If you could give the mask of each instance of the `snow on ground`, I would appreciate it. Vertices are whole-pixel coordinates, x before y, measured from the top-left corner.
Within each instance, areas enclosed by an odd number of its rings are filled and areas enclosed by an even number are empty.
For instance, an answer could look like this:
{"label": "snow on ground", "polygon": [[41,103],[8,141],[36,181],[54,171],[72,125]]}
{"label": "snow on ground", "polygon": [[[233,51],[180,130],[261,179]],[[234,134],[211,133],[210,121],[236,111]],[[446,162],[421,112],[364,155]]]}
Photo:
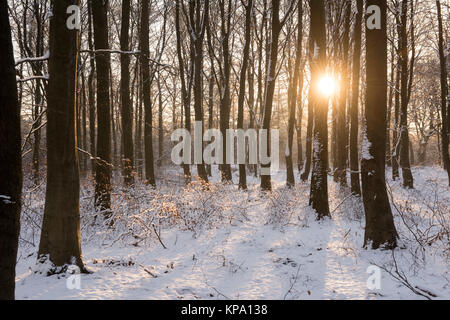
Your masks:
{"label": "snow on ground", "polygon": [[[298,184],[293,191],[285,188],[285,175],[281,173],[273,177],[273,194],[261,194],[257,179],[250,179],[248,192],[238,191],[236,186],[218,183],[206,191],[200,187],[185,191],[174,185],[182,180],[177,170],[166,171],[167,185],[157,192],[142,188],[124,195],[118,190],[114,197],[116,211],[127,217],[117,217],[116,230],[112,231],[92,222],[92,197],[90,191],[82,190],[83,258],[92,274],[81,276],[81,288],[70,290],[67,286],[67,275],[48,276],[37,273],[36,254],[43,203],[35,191],[26,194],[17,273],[16,299],[427,299],[450,299],[449,234],[450,191],[443,169],[428,168],[414,168],[416,190],[404,190],[399,182],[388,179],[389,189],[394,198],[393,212],[402,247],[393,251],[371,251],[362,248],[364,235],[364,217],[361,200],[348,195],[348,190],[341,190],[330,178],[330,207],[333,219],[317,222],[314,213],[308,206],[309,184]],[[381,289],[369,289],[367,268],[374,264],[381,268]],[[156,219],[146,220],[149,215],[155,214],[155,208],[160,208]],[[160,234],[161,243],[155,234]]]}

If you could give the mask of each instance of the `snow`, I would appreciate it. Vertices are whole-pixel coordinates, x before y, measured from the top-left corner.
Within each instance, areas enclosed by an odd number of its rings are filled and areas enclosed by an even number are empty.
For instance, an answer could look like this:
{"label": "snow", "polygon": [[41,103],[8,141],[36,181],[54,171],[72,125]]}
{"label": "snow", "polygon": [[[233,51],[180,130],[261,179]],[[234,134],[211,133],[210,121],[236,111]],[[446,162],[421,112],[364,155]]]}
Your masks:
{"label": "snow", "polygon": [[16,61],[15,64],[16,66],[22,63],[28,62],[32,62],[48,60],[50,56],[50,52],[48,49],[43,56],[37,57],[33,57],[23,58]]}
{"label": "snow", "polygon": [[[193,187],[167,194],[166,190],[182,189],[173,181],[183,181],[178,169],[167,169],[162,175],[171,182],[161,188],[160,194],[140,186],[126,196],[119,196],[120,190],[115,190],[113,199],[114,209],[145,220],[157,211],[160,221],[173,219],[172,223],[161,224],[161,238],[166,250],[153,235],[141,242],[122,234],[125,230],[144,231],[135,225],[124,226],[121,219],[116,222],[116,231],[105,231],[99,227],[90,226],[92,192],[86,187],[82,189],[82,231],[84,260],[92,274],[80,276],[80,289],[69,290],[66,284],[68,275],[48,276],[37,273],[35,247],[22,241],[18,258],[16,295],[17,299],[426,299],[413,292],[383,269],[381,273],[381,290],[367,289],[368,267],[374,264],[394,273],[394,257],[400,274],[404,273],[410,285],[437,295],[431,299],[450,299],[448,239],[438,225],[449,227],[450,190],[447,185],[445,172],[439,168],[414,168],[413,172],[418,190],[404,190],[400,183],[388,180],[389,190],[393,194],[395,207],[409,215],[402,218],[393,205],[393,212],[402,247],[393,251],[374,251],[363,249],[364,221],[362,201],[336,185],[331,178],[329,183],[332,218],[321,222],[316,221],[316,215],[308,205],[309,184],[299,184],[293,189],[285,188],[285,173],[273,175],[273,192],[269,195],[259,191],[259,180],[249,177],[249,192],[238,191],[236,185],[221,185],[217,167],[213,166],[214,182],[209,191]],[[33,224],[28,220],[37,217],[22,213],[22,237],[37,246],[39,235],[31,232]],[[26,193],[24,206],[42,214],[43,202],[37,194]],[[423,249],[416,240],[417,235],[420,241],[430,241]],[[155,209],[163,202],[165,210]],[[429,233],[427,238],[421,238],[425,231]],[[134,204],[128,199],[139,199]],[[45,193],[45,187],[39,191]]]}
{"label": "snow", "polygon": [[320,48],[316,42],[314,42],[314,54],[313,59],[316,60],[319,58]]}
{"label": "snow", "polygon": [[370,149],[372,145],[370,141],[369,141],[365,130],[364,129],[362,140],[362,152],[361,150],[362,155],[362,159],[367,160],[369,160],[374,159],[370,151]]}

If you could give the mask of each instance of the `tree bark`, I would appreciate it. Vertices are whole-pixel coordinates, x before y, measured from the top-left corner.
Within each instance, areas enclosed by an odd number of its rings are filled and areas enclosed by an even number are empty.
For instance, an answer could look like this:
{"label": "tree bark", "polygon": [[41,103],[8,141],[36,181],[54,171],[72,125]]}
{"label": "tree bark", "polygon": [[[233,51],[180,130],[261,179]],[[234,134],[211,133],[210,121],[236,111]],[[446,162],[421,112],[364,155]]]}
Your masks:
{"label": "tree bark", "polygon": [[[78,40],[78,31],[66,28],[66,10],[69,5],[79,5],[79,1],[73,0],[59,0],[53,2],[53,16],[50,23],[50,40],[49,79],[47,124],[47,183],[45,207],[39,250],[40,263],[48,259],[57,267],[76,265],[82,270],[84,269],[81,253],[80,235],[79,180],[79,166],[76,137],[77,83]],[[60,270],[51,270],[48,272],[60,272]]]}
{"label": "tree bark", "polygon": [[[125,185],[130,186],[134,181],[133,175],[134,153],[132,130],[132,106],[130,96],[130,56],[126,54],[121,54],[121,111],[123,148],[122,155],[122,173]],[[122,20],[120,41],[122,51],[129,51],[130,7],[130,0],[124,0],[122,3]]]}
{"label": "tree bark", "polygon": [[359,154],[358,149],[359,123],[359,104],[360,82],[361,56],[362,30],[362,22],[364,6],[363,0],[357,0],[356,4],[357,6],[357,12],[355,17],[354,42],[353,65],[352,93],[350,109],[350,116],[351,122],[350,127],[350,158],[351,180],[351,192],[357,196],[361,196],[360,177]]}
{"label": "tree bark", "polygon": [[[95,55],[97,75],[97,146],[96,163],[95,167],[96,171],[95,180],[95,204],[96,210],[102,212],[107,219],[110,216],[111,204],[111,176],[112,172],[111,165],[111,104],[109,92],[110,88],[110,56],[108,53]],[[108,5],[108,0],[102,1],[91,0],[93,19],[94,36],[95,50],[109,49],[108,38],[108,19],[107,15]]]}
{"label": "tree bark", "polygon": [[[303,5],[302,1],[299,1],[297,10],[298,14],[297,19],[298,19],[297,32],[296,55],[293,78],[290,84],[289,114],[288,129],[288,143],[286,156],[287,186],[293,187],[295,184],[293,158],[293,149],[294,131],[296,128],[296,120],[297,104],[302,102],[298,100],[298,91],[303,89],[299,86],[299,79],[304,76],[300,69],[301,65],[303,46],[302,48],[303,38]],[[300,133],[300,142],[301,140],[301,132]],[[301,128],[297,132],[301,131]]]}
{"label": "tree bark", "polygon": [[442,156],[444,164],[444,167],[447,171],[450,187],[450,167],[449,144],[449,130],[448,132],[449,124],[448,116],[449,114],[448,101],[447,64],[447,60],[445,55],[444,40],[444,35],[440,0],[436,0],[437,12],[438,16],[439,36],[439,48],[440,68],[441,74],[440,78],[441,90],[441,116],[442,120],[441,131],[441,140]]}
{"label": "tree bark", "polygon": [[[177,43],[177,53],[179,72],[181,83],[181,92],[184,111],[185,120],[184,122],[185,128],[190,134],[191,130],[191,122],[190,99],[190,91],[191,93],[190,85],[186,84],[185,73],[185,64],[183,56],[182,39],[180,24],[180,0],[176,0],[175,22]],[[190,164],[184,164],[183,166],[184,176],[186,184],[190,182],[191,178]],[[189,77],[188,81],[192,84],[192,77]]]}
{"label": "tree bark", "polygon": [[366,218],[365,237],[364,243],[366,247],[370,246],[374,249],[381,248],[395,248],[397,236],[386,187],[385,174],[386,122],[387,100],[387,36],[386,27],[387,5],[385,0],[367,0],[366,9],[373,5],[380,8],[381,29],[369,29],[366,23],[366,101],[364,142],[363,149],[363,157],[361,165],[362,175],[362,185],[363,199]]}
{"label": "tree bark", "polygon": [[328,164],[328,124],[327,126],[328,114],[329,98],[321,95],[318,89],[318,84],[320,77],[326,73],[327,58],[326,55],[326,42],[325,11],[324,0],[310,0],[311,16],[311,40],[314,50],[314,56],[311,60],[311,81],[312,91],[310,94],[310,102],[314,111],[314,140],[312,176],[310,198],[310,204],[317,213],[319,220],[330,216],[328,197],[328,178],[327,174]]}
{"label": "tree bark", "polygon": [[142,55],[141,56],[141,67],[143,96],[144,112],[145,113],[144,120],[145,170],[146,183],[152,187],[156,187],[155,173],[154,168],[153,137],[153,127],[152,106],[150,94],[151,94],[151,84],[149,62],[148,60],[149,56],[149,13],[150,7],[149,0],[144,0],[141,2],[142,6],[141,19],[140,42]]}
{"label": "tree bark", "polygon": [[408,0],[402,0],[401,10],[400,39],[400,48],[399,46],[400,53],[401,85],[400,92],[401,97],[400,120],[400,165],[402,169],[403,183],[403,187],[412,189],[414,186],[414,182],[411,170],[409,146],[409,134],[407,114],[408,110],[408,49],[407,26],[407,22]]}
{"label": "tree bark", "polygon": [[335,173],[338,181],[341,186],[346,187],[347,185],[347,166],[349,151],[348,149],[349,143],[347,121],[347,101],[350,83],[348,74],[349,66],[349,60],[348,62],[349,55],[350,21],[351,17],[351,1],[347,0],[342,4],[344,7],[344,28],[342,38],[342,51],[343,49],[341,64],[341,80],[340,93],[338,99],[337,131],[337,169]]}
{"label": "tree bark", "polygon": [[16,75],[12,37],[8,14],[8,5],[6,1],[1,1],[0,7],[0,60],[0,107],[0,182],[0,222],[0,300],[13,300],[15,296],[15,272],[20,224],[21,199],[22,191],[22,171],[21,148],[20,107],[17,94]]}
{"label": "tree bark", "polygon": [[[238,109],[238,118],[237,129],[244,129],[244,105],[245,99],[246,87],[245,83],[247,78],[247,72],[249,61],[251,29],[251,20],[253,9],[254,4],[254,0],[248,0],[245,6],[245,43],[244,48],[242,65],[241,69],[239,86]],[[239,188],[243,190],[247,190],[246,164],[239,164]]]}

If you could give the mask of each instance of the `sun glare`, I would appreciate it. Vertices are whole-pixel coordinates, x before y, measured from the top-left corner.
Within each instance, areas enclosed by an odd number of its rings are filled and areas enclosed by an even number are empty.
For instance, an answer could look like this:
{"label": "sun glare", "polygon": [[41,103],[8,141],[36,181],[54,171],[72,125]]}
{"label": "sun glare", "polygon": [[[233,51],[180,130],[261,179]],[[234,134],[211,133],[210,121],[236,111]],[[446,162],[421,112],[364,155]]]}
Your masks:
{"label": "sun glare", "polygon": [[321,94],[328,97],[332,96],[336,90],[337,85],[336,80],[329,76],[330,75],[325,75],[320,79],[318,88]]}

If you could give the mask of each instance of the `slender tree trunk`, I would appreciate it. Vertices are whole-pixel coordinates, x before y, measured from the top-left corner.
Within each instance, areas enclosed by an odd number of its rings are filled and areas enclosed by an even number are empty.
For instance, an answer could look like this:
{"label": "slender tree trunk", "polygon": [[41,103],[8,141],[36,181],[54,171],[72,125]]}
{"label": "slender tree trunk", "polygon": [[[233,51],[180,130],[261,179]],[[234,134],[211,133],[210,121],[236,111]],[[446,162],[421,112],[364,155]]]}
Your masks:
{"label": "slender tree trunk", "polygon": [[403,183],[403,187],[412,189],[414,186],[414,182],[411,170],[409,146],[409,134],[407,114],[408,110],[408,49],[407,26],[407,22],[408,0],[402,0],[401,20],[400,47],[400,55],[401,77],[401,85],[400,92],[401,98],[400,121],[400,165],[402,169]]}
{"label": "slender tree trunk", "polygon": [[[211,70],[211,73],[209,79],[209,83],[208,104],[208,127],[209,129],[213,129],[213,124],[214,118],[213,120],[214,106],[214,76]],[[207,173],[210,178],[212,175],[212,165],[207,165]],[[213,63],[212,59],[210,63]]]}
{"label": "slender tree trunk", "polygon": [[[243,59],[240,77],[239,87],[238,110],[238,120],[237,129],[244,129],[244,107],[246,88],[245,84],[247,77],[247,72],[249,60],[250,47],[251,27],[251,20],[254,3],[253,0],[248,0],[245,6],[246,17],[245,22],[245,42],[243,55]],[[245,190],[247,189],[246,164],[239,164],[239,188]]]}
{"label": "slender tree trunk", "polygon": [[0,300],[13,300],[15,296],[15,273],[20,225],[21,198],[22,192],[22,170],[21,147],[20,110],[16,82],[16,75],[12,37],[8,14],[8,5],[6,1],[1,1],[0,7],[0,60],[0,107],[0,182],[0,222]]}
{"label": "slender tree trunk", "polygon": [[[194,68],[193,77],[194,107],[195,121],[201,123],[201,133],[199,136],[203,137],[204,116],[203,111],[203,90],[202,81],[203,59],[203,45],[206,27],[209,22],[208,20],[209,10],[209,0],[199,1],[201,0],[196,0],[195,9],[192,1],[190,5],[190,25],[191,35],[190,35],[194,50],[192,59]],[[203,158],[203,143],[201,143],[201,155],[197,155],[201,158],[201,162],[197,164],[197,172],[200,179],[204,182],[208,183],[208,178]],[[202,4],[204,2],[204,7],[202,13]]]}
{"label": "slender tree trunk", "polygon": [[[133,174],[134,154],[132,130],[132,104],[130,98],[130,56],[127,54],[121,54],[121,111],[123,148],[122,157],[122,166],[123,170],[122,173],[125,185],[130,186],[134,181]],[[121,51],[129,51],[130,7],[130,0],[124,0],[122,3],[122,14],[121,37]]]}
{"label": "slender tree trunk", "polygon": [[75,264],[82,270],[84,269],[81,253],[80,235],[79,180],[79,167],[76,137],[76,116],[77,104],[76,95],[77,89],[78,31],[66,28],[66,10],[69,5],[79,5],[79,1],[73,0],[59,0],[53,2],[53,14],[50,24],[50,47],[49,72],[50,76],[48,93],[47,158],[47,183],[45,207],[39,250],[40,263],[48,259],[56,266],[60,267]]}
{"label": "slender tree trunk", "polygon": [[310,95],[311,103],[314,110],[314,143],[312,177],[310,199],[310,204],[317,213],[319,220],[330,216],[328,197],[328,178],[327,174],[328,162],[328,127],[327,123],[328,117],[328,109],[329,101],[328,97],[322,96],[317,88],[317,84],[321,76],[326,73],[327,58],[326,57],[326,39],[325,16],[325,9],[324,0],[310,0],[311,16],[311,40],[314,47],[315,54],[311,61],[311,80],[312,92]]}
{"label": "slender tree trunk", "polygon": [[158,95],[158,157],[157,164],[159,168],[162,164],[164,149],[164,135],[163,114],[163,101],[161,83],[161,74],[159,74],[157,79]]}
{"label": "slender tree trunk", "polygon": [[298,93],[297,112],[297,123],[296,127],[297,141],[297,165],[299,173],[302,171],[303,167],[304,156],[303,155],[302,132],[303,127],[302,123],[303,119],[303,87],[304,81],[303,79],[304,75],[302,71],[300,78],[299,79]]}
{"label": "slender tree trunk", "polygon": [[[272,0],[272,33],[270,41],[270,55],[268,59],[268,63],[266,83],[266,89],[264,103],[263,114],[262,129],[267,132],[267,139],[266,141],[268,156],[270,155],[270,133],[272,113],[273,101],[277,75],[277,67],[279,47],[279,39],[282,28],[289,16],[292,8],[293,2],[283,18],[280,22],[279,10],[280,10],[280,0]],[[264,191],[272,191],[270,170],[271,164],[261,164],[261,189]]]}
{"label": "slender tree trunk", "polygon": [[[363,144],[362,175],[362,187],[364,206],[366,218],[365,238],[364,245],[376,249],[381,247],[388,248],[396,247],[397,234],[394,223],[386,187],[385,174],[386,123],[387,95],[387,36],[386,27],[387,5],[385,0],[367,0],[366,9],[372,6],[377,6],[380,10],[381,15],[379,16],[381,29],[371,29],[366,25],[366,95],[365,128]],[[375,10],[373,18],[377,19],[378,14]]]}
{"label": "slender tree trunk", "polygon": [[141,39],[140,37],[141,45],[141,63],[142,79],[141,77],[143,92],[143,99],[145,115],[144,120],[144,134],[145,156],[145,175],[147,184],[153,187],[156,187],[155,173],[154,168],[153,137],[152,130],[153,132],[153,127],[152,106],[150,94],[151,94],[151,84],[149,64],[148,57],[149,59],[149,13],[150,7],[149,0],[142,0],[141,25]]}
{"label": "slender tree trunk", "polygon": [[[313,93],[312,85],[310,83],[308,94],[308,109],[307,107],[308,115],[305,151],[305,161],[303,173],[302,173],[300,178],[304,182],[308,180],[310,175],[311,170],[312,150],[312,146],[314,123],[314,110],[311,97]],[[313,53],[314,48],[312,40],[312,31],[310,27],[308,43],[309,57],[309,62],[311,66],[311,60]]]}
{"label": "slender tree trunk", "polygon": [[[92,13],[92,2],[88,0],[88,44],[90,52],[91,52],[89,57],[90,69],[88,77],[88,88],[89,110],[89,125],[90,147],[90,152],[92,157],[95,157],[96,153],[96,114],[94,85],[95,71],[96,68],[95,63],[95,55],[92,51],[94,50],[93,38]],[[92,176],[95,176],[96,169],[95,167],[96,161],[93,159],[91,163]]]}
{"label": "slender tree trunk", "polygon": [[[107,219],[110,216],[111,204],[111,176],[112,172],[111,165],[111,104],[109,92],[110,88],[110,54],[95,54],[97,77],[97,150],[95,170],[96,171],[95,180],[95,205],[96,209],[104,214]],[[96,50],[109,49],[108,38],[108,19],[107,15],[108,5],[108,1],[97,1],[91,0],[92,11],[93,15],[94,41]]]}
{"label": "slender tree trunk", "polygon": [[362,28],[363,8],[364,4],[363,0],[357,0],[357,11],[355,19],[354,40],[353,66],[352,95],[350,109],[351,128],[350,135],[350,158],[351,180],[351,192],[356,195],[361,196],[360,179],[359,153],[358,151],[359,121],[359,104],[360,82],[361,56]]}
{"label": "slender tree trunk", "polygon": [[394,113],[393,134],[392,157],[391,161],[392,167],[392,178],[394,181],[399,178],[399,152],[400,140],[398,132],[399,132],[400,107],[400,67],[398,62],[397,67],[395,84],[394,105]]}
{"label": "slender tree trunk", "polygon": [[298,99],[299,83],[299,78],[304,76],[300,69],[302,57],[303,27],[303,6],[302,1],[299,1],[297,10],[298,14],[297,19],[297,31],[296,56],[294,67],[294,73],[290,88],[289,110],[288,133],[288,142],[286,154],[287,186],[295,186],[293,158],[293,148],[294,134],[296,123],[296,116]]}
{"label": "slender tree trunk", "polygon": [[[185,64],[183,56],[182,41],[182,37],[180,25],[180,0],[176,0],[175,22],[177,43],[177,53],[179,72],[181,83],[181,92],[183,105],[183,109],[185,118],[184,124],[186,131],[187,129],[190,134],[191,130],[191,122],[190,99],[190,91],[191,93],[190,85],[186,85],[185,72]],[[190,165],[185,163],[183,166],[184,176],[186,184],[190,182],[191,178]],[[189,81],[192,82],[192,77],[189,77]]]}
{"label": "slender tree trunk", "polygon": [[441,90],[441,119],[442,117],[441,135],[442,159],[443,157],[444,166],[447,171],[450,185],[450,167],[449,144],[449,118],[448,120],[449,113],[448,102],[447,63],[445,54],[442,16],[441,9],[441,5],[440,0],[436,0],[437,11],[438,15],[439,35],[439,48],[440,68],[441,74],[440,78]]}
{"label": "slender tree trunk", "polygon": [[349,54],[350,22],[351,16],[351,0],[347,0],[343,3],[344,9],[344,27],[342,39],[342,49],[343,51],[341,65],[341,74],[342,84],[340,87],[340,94],[338,100],[337,132],[337,169],[336,173],[339,184],[345,188],[347,185],[347,166],[349,150],[348,151],[349,143],[347,121],[347,101],[350,83],[348,71],[349,60],[348,62]]}

